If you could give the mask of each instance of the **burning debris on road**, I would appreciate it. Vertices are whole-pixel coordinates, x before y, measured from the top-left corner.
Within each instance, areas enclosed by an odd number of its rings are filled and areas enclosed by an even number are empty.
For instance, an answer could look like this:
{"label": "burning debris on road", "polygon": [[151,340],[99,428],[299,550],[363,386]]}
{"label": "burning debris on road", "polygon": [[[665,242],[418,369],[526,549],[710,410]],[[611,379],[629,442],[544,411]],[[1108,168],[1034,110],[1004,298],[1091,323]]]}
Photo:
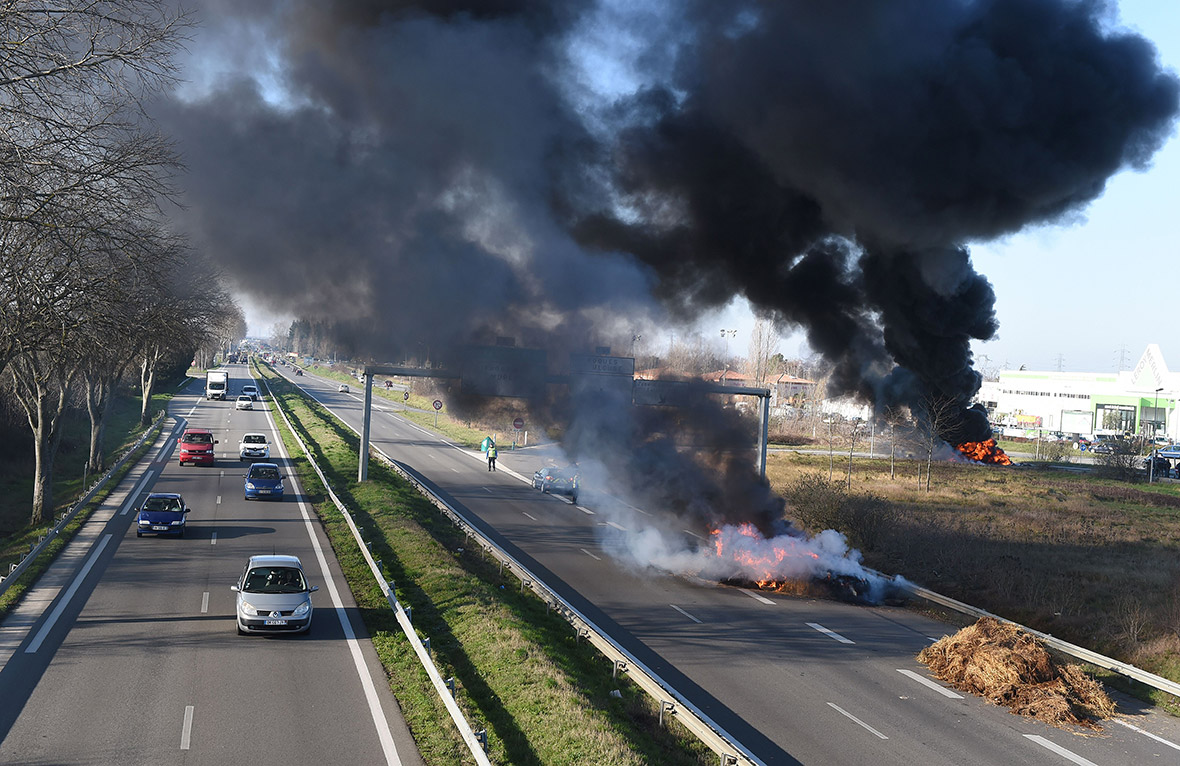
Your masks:
{"label": "burning debris on road", "polygon": [[1099,730],[1097,720],[1113,717],[1116,706],[1099,684],[1087,676],[1077,665],[1057,663],[1037,639],[1014,625],[987,616],[951,636],[946,636],[920,652],[917,659],[928,666],[935,677],[950,684],[957,689],[979,695],[998,705],[1009,707],[1014,714],[1028,716],[1056,726],[1075,726]]}
{"label": "burning debris on road", "polygon": [[998,446],[993,438],[978,442],[967,442],[957,445],[957,450],[964,456],[976,462],[999,465],[1011,465],[1012,461],[1002,449]]}

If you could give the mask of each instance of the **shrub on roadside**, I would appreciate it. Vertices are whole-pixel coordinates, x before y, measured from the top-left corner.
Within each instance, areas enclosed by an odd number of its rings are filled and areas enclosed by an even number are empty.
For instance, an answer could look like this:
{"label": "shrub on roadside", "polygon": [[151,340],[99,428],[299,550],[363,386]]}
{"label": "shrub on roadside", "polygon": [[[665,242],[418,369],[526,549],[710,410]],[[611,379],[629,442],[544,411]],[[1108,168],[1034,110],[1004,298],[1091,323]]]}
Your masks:
{"label": "shrub on roadside", "polygon": [[815,533],[827,529],[834,529],[844,534],[853,547],[868,550],[874,549],[884,533],[892,524],[896,517],[896,509],[887,499],[871,493],[850,494],[843,484],[830,481],[817,472],[802,475],[786,489],[785,496],[792,509],[794,519],[810,532]]}

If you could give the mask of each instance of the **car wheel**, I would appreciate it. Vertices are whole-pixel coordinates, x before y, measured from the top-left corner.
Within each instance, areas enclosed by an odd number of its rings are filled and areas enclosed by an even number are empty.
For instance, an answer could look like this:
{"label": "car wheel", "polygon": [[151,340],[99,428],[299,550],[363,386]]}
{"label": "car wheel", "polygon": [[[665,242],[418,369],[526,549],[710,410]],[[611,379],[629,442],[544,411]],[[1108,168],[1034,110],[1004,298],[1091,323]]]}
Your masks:
{"label": "car wheel", "polygon": [[142,538],[142,532],[141,532],[137,530],[136,534],[137,538]]}
{"label": "car wheel", "polygon": [[543,483],[541,489],[542,493],[549,493],[549,486],[547,483]]}
{"label": "car wheel", "polygon": [[185,532],[183,528],[182,528],[178,531],[177,536],[181,538],[185,537]]}
{"label": "car wheel", "polygon": [[246,631],[243,630],[240,625],[235,620],[235,622],[237,629],[237,633],[240,637],[241,636],[247,635]]}

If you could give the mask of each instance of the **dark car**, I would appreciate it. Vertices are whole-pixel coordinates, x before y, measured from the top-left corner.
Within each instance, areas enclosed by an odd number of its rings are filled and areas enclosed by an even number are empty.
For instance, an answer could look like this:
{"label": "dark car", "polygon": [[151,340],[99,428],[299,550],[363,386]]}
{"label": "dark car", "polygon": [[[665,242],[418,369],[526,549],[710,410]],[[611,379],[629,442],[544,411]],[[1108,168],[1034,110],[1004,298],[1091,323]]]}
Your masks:
{"label": "dark car", "polygon": [[251,465],[245,477],[244,486],[244,496],[246,500],[261,498],[272,498],[281,500],[284,492],[283,477],[276,463],[259,462]]}
{"label": "dark car", "polygon": [[1102,438],[1092,444],[1090,448],[1092,452],[1099,454],[1129,454],[1133,451],[1130,443],[1124,440],[1115,438]]}
{"label": "dark car", "polygon": [[138,510],[136,520],[136,536],[141,537],[145,534],[184,536],[186,515],[190,512],[181,495],[174,493],[151,493]]}
{"label": "dark car", "polygon": [[570,496],[573,502],[577,502],[580,480],[579,472],[575,466],[570,466],[563,469],[548,467],[543,468],[534,473],[533,480],[533,487],[545,493],[556,493]]}

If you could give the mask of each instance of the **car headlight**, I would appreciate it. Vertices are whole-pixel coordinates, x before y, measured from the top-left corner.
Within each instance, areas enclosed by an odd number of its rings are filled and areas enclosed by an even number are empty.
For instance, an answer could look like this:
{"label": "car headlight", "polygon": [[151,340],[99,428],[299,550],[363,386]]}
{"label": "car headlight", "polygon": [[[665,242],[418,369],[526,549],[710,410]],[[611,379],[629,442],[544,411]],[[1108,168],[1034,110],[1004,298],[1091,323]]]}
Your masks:
{"label": "car headlight", "polygon": [[139,518],[137,522],[141,525],[150,525],[150,521],[148,519],[144,518]]}
{"label": "car headlight", "polygon": [[245,484],[245,488],[249,490],[254,490],[255,488],[254,484],[250,482],[246,482]]}
{"label": "car headlight", "polygon": [[242,613],[248,616],[255,616],[259,613],[257,609],[252,605],[248,602],[242,601],[240,607]]}
{"label": "car headlight", "polygon": [[311,609],[311,603],[310,600],[302,603],[293,611],[293,617],[302,617],[308,614]]}
{"label": "car headlight", "polygon": [[180,525],[184,523],[184,519],[176,519],[178,520],[174,520],[170,523],[173,525]]}

